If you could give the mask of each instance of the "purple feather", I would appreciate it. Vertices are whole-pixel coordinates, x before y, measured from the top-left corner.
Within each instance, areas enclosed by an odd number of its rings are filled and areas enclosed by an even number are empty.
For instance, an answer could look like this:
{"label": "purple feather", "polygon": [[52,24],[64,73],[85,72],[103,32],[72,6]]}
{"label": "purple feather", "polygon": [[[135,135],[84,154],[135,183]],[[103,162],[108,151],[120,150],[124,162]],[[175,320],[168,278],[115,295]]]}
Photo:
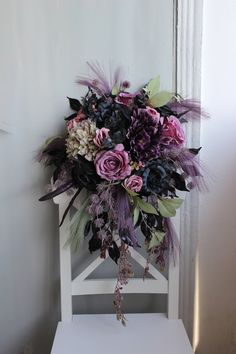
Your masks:
{"label": "purple feather", "polygon": [[198,157],[193,154],[192,152],[187,149],[183,148],[179,152],[176,158],[176,160],[179,165],[187,176],[188,177],[190,177],[191,181],[189,186],[191,189],[196,187],[198,190],[202,192],[207,191],[208,188],[202,173],[203,168],[200,162]]}
{"label": "purple feather", "polygon": [[128,194],[125,189],[121,186],[117,186],[116,189],[116,196],[115,200],[116,204],[116,211],[117,225],[119,232],[119,234],[121,238],[124,242],[133,246],[138,246],[138,243],[133,222],[131,207],[129,198]]}
{"label": "purple feather", "polygon": [[168,107],[179,116],[181,122],[181,118],[183,120],[185,119],[186,121],[193,120],[199,120],[202,118],[209,118],[209,116],[206,112],[202,110],[200,101],[192,99],[183,99],[179,100],[175,100],[168,104]]}
{"label": "purple feather", "polygon": [[87,62],[87,64],[91,70],[92,72],[92,76],[80,76],[77,82],[81,85],[88,87],[90,87],[100,95],[109,94],[111,93],[112,89],[116,84],[118,88],[120,88],[121,83],[122,79],[122,71],[120,67],[119,67],[115,70],[114,74],[110,73],[110,79],[109,81],[101,65],[97,62]]}
{"label": "purple feather", "polygon": [[164,223],[166,230],[166,234],[165,236],[166,244],[168,248],[168,253],[171,257],[175,265],[178,260],[179,242],[179,240],[176,231],[172,222],[170,218],[166,218],[164,219]]}
{"label": "purple feather", "polygon": [[[199,191],[203,192],[208,190],[206,181],[203,176],[203,167],[199,160],[199,158],[187,148],[183,148],[179,149],[172,149],[170,150],[166,149],[163,153],[163,157],[168,158],[174,161],[177,168],[182,169],[186,179],[189,180],[189,185],[187,186],[190,190],[196,187]],[[205,169],[204,174],[205,176]]]}

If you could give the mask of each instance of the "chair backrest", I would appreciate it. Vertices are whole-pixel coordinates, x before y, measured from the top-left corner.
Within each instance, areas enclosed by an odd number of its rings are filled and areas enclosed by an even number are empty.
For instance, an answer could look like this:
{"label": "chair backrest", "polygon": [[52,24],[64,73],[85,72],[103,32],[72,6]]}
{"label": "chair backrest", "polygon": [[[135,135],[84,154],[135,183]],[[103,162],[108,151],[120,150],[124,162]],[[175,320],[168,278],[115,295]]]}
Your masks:
{"label": "chair backrest", "polygon": [[[72,296],[96,294],[109,294],[114,293],[117,280],[115,279],[86,279],[104,260],[99,256],[93,261],[79,275],[72,279],[71,262],[71,252],[70,247],[64,247],[70,235],[70,217],[68,212],[63,224],[59,229],[60,257],[60,273],[61,295],[61,321],[70,321],[72,318]],[[179,286],[179,271],[178,260],[174,266],[171,261],[168,268],[168,279],[165,278],[155,267],[150,264],[148,273],[154,278],[151,279],[135,278],[130,279],[128,284],[123,289],[123,293],[139,293],[166,294],[168,297],[168,305],[167,314],[168,318],[173,319],[178,318]],[[54,203],[59,205],[59,219],[61,220],[70,198],[65,193],[53,199]],[[146,264],[146,259],[134,249],[130,247],[131,257],[145,269]],[[73,206],[78,209],[80,207],[81,201],[79,196]],[[179,229],[178,217],[175,221],[175,226]]]}

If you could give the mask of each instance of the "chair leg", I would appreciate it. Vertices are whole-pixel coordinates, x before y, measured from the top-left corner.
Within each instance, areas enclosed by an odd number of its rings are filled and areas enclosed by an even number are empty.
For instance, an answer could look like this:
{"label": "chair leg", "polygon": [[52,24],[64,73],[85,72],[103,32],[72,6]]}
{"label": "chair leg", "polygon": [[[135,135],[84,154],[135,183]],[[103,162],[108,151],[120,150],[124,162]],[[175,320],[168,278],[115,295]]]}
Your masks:
{"label": "chair leg", "polygon": [[[60,274],[61,276],[60,280],[61,290],[61,321],[72,321],[72,295],[71,272],[71,254],[70,247],[64,247],[69,237],[70,233],[70,217],[68,213],[59,231],[60,253]],[[59,216],[61,220],[65,210],[67,206],[66,204],[59,204]]]}

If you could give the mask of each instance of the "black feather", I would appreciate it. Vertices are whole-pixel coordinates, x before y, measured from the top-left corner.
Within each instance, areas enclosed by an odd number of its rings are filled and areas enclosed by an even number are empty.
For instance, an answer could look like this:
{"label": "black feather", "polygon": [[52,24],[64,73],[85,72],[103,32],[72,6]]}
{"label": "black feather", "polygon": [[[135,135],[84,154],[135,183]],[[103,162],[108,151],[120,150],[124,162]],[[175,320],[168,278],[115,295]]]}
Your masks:
{"label": "black feather", "polygon": [[71,199],[67,207],[64,212],[60,223],[59,226],[60,227],[63,223],[65,219],[65,218],[67,215],[74,202],[76,198],[80,192],[82,188],[80,188],[80,190],[79,188]]}
{"label": "black feather", "polygon": [[55,190],[51,192],[48,193],[40,198],[39,201],[45,201],[53,198],[60,194],[61,194],[74,186],[74,184],[71,180],[70,182],[67,182],[63,184]]}

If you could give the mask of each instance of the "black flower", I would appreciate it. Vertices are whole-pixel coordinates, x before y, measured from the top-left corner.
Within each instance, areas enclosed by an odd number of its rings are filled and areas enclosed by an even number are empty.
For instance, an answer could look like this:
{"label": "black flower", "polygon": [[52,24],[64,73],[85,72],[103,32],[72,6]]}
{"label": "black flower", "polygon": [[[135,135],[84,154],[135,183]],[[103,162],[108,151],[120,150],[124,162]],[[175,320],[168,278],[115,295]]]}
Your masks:
{"label": "black flower", "polygon": [[99,184],[101,180],[99,176],[97,175],[94,163],[87,160],[84,157],[80,156],[74,162],[72,170],[72,177],[73,181],[76,186],[82,186],[89,190],[96,190],[97,183],[98,184]]}
{"label": "black flower", "polygon": [[171,160],[166,160],[159,158],[149,161],[143,168],[138,171],[138,175],[142,176],[143,182],[142,193],[145,195],[155,194],[160,196],[175,195],[175,189],[174,185],[173,174],[175,171],[175,166]]}

